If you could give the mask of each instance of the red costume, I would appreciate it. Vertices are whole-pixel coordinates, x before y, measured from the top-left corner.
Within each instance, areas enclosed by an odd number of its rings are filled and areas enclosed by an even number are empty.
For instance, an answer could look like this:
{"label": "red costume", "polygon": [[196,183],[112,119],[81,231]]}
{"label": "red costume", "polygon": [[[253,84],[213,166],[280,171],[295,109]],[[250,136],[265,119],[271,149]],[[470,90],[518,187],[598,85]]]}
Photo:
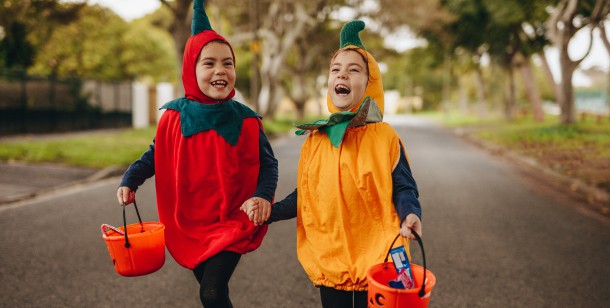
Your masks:
{"label": "red costume", "polygon": [[267,225],[255,227],[244,212],[239,209],[242,203],[252,196],[256,190],[259,173],[259,136],[261,125],[258,115],[246,107],[232,100],[234,89],[224,101],[217,101],[209,98],[198,87],[195,71],[196,60],[203,47],[212,40],[226,40],[212,30],[205,30],[190,37],[186,45],[183,60],[182,78],[186,97],[175,100],[165,105],[165,111],[157,128],[154,157],[159,218],[166,226],[166,245],[175,260],[183,266],[191,269],[221,251],[237,252],[241,254],[252,251],[259,247],[267,230]]}

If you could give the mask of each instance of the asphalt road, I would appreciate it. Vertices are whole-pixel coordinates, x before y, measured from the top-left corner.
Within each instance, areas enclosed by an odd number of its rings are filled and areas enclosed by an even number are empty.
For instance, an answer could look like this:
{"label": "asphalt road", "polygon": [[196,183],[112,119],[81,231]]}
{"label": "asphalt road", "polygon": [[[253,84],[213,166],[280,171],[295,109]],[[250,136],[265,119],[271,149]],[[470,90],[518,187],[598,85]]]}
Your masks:
{"label": "asphalt road", "polygon": [[[531,180],[512,164],[485,152],[436,127],[411,118],[390,119],[405,143],[420,191],[423,207],[424,241],[429,269],[436,275],[437,283],[432,293],[430,307],[607,307],[610,303],[610,223],[562,194]],[[33,200],[0,207],[0,307],[199,307],[198,286],[191,272],[178,266],[168,254],[165,267],[149,276],[126,278],[115,273],[99,229],[102,223],[121,225],[121,210],[114,197],[118,179],[113,178],[65,190]],[[294,220],[272,224],[261,248],[243,257],[231,281],[231,296],[235,307],[320,307],[318,293],[305,276],[296,258]],[[294,189],[301,137],[274,140],[273,147],[280,162],[280,181],[276,197],[281,199]],[[156,220],[154,181],[150,180],[138,192],[138,203],[144,220]],[[413,248],[414,263],[422,264],[418,248]],[[128,219],[134,223],[136,215],[130,211]]]}

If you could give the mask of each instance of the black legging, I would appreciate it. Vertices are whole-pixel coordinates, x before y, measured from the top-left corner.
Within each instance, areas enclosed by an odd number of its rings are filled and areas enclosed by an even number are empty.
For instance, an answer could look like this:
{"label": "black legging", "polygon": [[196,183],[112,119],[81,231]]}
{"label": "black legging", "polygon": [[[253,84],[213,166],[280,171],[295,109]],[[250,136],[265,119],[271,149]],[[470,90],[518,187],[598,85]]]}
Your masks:
{"label": "black legging", "polygon": [[320,293],[322,305],[323,308],[367,308],[367,291],[343,291],[328,287],[320,286]]}
{"label": "black legging", "polygon": [[196,278],[200,285],[200,298],[204,307],[209,308],[233,308],[230,300],[228,283],[240,259],[241,254],[231,252],[223,251],[211,257],[197,266],[193,271]]}

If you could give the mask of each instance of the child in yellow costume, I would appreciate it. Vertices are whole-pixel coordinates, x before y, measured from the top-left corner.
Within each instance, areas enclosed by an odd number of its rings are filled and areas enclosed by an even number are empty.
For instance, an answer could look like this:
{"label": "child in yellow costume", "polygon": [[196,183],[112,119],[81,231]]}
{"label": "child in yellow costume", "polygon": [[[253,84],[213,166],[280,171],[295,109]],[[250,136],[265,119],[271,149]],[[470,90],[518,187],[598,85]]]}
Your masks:
{"label": "child in yellow costume", "polygon": [[[311,131],[301,150],[298,171],[297,189],[283,200],[274,204],[270,218],[267,223],[297,217],[297,255],[305,271],[315,286],[320,288],[322,307],[367,307],[367,272],[370,267],[383,261],[392,241],[399,232],[404,236],[402,244],[408,249],[408,238],[414,238],[411,229],[421,234],[421,211],[416,184],[412,176],[407,156],[399,136],[388,123],[382,122],[384,101],[381,76],[378,65],[372,55],[365,50],[358,33],[364,29],[364,21],[353,21],[346,24],[341,31],[341,45],[331,60],[328,84],[327,106],[333,114],[329,119],[299,126],[299,134]],[[256,208],[243,208],[252,218]]]}

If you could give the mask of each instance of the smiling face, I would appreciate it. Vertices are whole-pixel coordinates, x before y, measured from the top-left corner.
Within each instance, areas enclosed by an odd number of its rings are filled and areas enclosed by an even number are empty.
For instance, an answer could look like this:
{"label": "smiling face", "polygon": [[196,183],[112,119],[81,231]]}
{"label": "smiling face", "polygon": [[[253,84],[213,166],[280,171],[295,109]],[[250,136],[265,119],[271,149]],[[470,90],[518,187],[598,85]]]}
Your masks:
{"label": "smiling face", "polygon": [[328,87],[331,100],[334,106],[342,111],[350,110],[359,104],[363,98],[367,85],[369,77],[366,63],[361,55],[357,52],[353,50],[345,50],[340,52],[332,59],[328,81]]}
{"label": "smiling face", "polygon": [[197,83],[202,92],[211,99],[222,100],[228,97],[235,85],[236,76],[234,59],[231,50],[229,46],[221,42],[212,41],[203,47],[196,63],[196,75]]}

